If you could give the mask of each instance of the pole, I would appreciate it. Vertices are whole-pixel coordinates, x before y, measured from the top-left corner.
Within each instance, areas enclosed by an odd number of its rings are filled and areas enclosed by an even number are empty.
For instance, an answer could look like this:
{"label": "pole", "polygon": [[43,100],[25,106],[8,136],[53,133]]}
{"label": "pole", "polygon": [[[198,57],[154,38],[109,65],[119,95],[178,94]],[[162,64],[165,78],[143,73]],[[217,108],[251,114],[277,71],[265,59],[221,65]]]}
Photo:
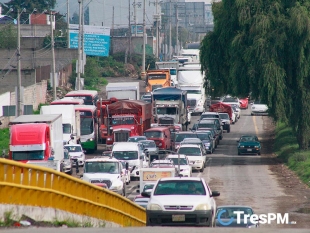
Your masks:
{"label": "pole", "polygon": [[53,15],[51,10],[50,13],[50,17],[51,33],[51,44],[52,60],[52,72],[53,88],[53,97],[55,101],[57,99],[56,84],[56,78],[57,80],[55,69],[55,60],[54,43],[54,37],[53,20]]}
{"label": "pole", "polygon": [[130,8],[131,10],[130,4],[130,0],[128,0],[129,6],[129,19],[128,17],[129,21],[128,20],[129,24],[128,36],[129,42],[129,50],[128,48],[129,52],[129,60],[131,63],[131,15]]}
{"label": "pole", "polygon": [[146,23],[145,19],[146,7],[146,0],[143,0],[143,47],[142,64],[142,70],[141,77],[142,79],[145,78],[145,64],[146,48],[146,39],[147,41],[146,32]]}
{"label": "pole", "polygon": [[113,54],[113,43],[114,39],[113,41],[114,33],[114,5],[112,8],[112,25],[111,30],[112,28],[111,33],[111,40],[112,38],[111,45],[111,54]]}
{"label": "pole", "polygon": [[17,68],[17,72],[18,76],[17,81],[17,96],[16,96],[17,101],[16,108],[17,116],[18,116],[22,115],[21,98],[21,56],[20,51],[21,53],[20,46],[20,36],[21,38],[20,31],[20,13],[18,9],[17,12],[17,28],[18,32],[17,45],[17,61],[18,59]]}
{"label": "pole", "polygon": [[84,16],[85,10],[84,12],[85,8],[84,10],[83,0],[81,1],[82,9],[82,15],[81,19],[82,23],[81,41],[81,45],[82,49],[81,54],[81,70],[83,75],[84,73],[84,66],[86,63],[85,59],[84,61],[84,55],[85,57],[84,52],[84,25],[85,23]]}
{"label": "pole", "polygon": [[176,54],[178,57],[179,53],[179,47],[178,32],[178,20],[179,22],[178,13],[178,6],[177,4],[175,5],[176,11]]}
{"label": "pole", "polygon": [[133,5],[134,3],[134,15],[135,29],[135,37],[137,37],[137,18],[136,5],[136,1],[134,0]]}
{"label": "pole", "polygon": [[69,34],[70,26],[70,21],[69,6],[69,0],[67,0],[67,41],[68,45],[67,43],[67,48],[70,48],[70,32]]}
{"label": "pole", "polygon": [[158,7],[158,0],[156,0],[155,5],[156,3],[156,57],[159,58],[159,46],[158,48],[159,42],[159,29],[158,24],[159,20]]}
{"label": "pole", "polygon": [[172,50],[171,52],[172,48],[171,50],[172,45],[172,41],[171,37],[172,39],[172,33],[171,35],[172,31],[172,24],[171,20],[172,22],[171,17],[172,19],[171,6],[172,8],[171,0],[170,0],[169,13],[169,59],[172,59]]}
{"label": "pole", "polygon": [[82,13],[81,0],[78,1],[79,5],[79,27],[78,44],[78,61],[77,70],[78,68],[77,73],[77,90],[80,90],[81,88],[80,81],[81,75],[80,71],[81,73],[81,19]]}

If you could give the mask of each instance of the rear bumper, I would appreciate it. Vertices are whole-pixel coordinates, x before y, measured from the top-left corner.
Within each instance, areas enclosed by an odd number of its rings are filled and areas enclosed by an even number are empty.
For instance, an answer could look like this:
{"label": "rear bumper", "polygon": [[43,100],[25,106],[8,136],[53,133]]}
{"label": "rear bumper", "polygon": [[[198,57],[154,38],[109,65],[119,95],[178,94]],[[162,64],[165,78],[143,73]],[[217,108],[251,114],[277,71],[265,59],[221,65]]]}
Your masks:
{"label": "rear bumper", "polygon": [[238,148],[238,153],[243,154],[256,154],[260,153],[261,149],[260,151],[260,148]]}
{"label": "rear bumper", "polygon": [[[146,212],[147,218],[146,223],[147,221],[147,226],[201,226],[212,226],[212,212],[211,210],[203,211],[193,211],[189,212],[181,211],[153,211],[147,210]],[[185,219],[185,221],[173,221],[172,216],[174,215],[184,215]]]}

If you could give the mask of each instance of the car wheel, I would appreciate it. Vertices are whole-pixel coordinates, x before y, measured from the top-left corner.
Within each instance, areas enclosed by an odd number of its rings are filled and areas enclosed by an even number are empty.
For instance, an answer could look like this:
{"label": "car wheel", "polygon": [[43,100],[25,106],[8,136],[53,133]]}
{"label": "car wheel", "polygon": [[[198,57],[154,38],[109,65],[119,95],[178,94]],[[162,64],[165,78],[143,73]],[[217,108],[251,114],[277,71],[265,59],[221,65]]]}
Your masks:
{"label": "car wheel", "polygon": [[261,152],[259,152],[258,155],[261,155]]}
{"label": "car wheel", "polygon": [[242,155],[241,154],[238,150],[238,155]]}
{"label": "car wheel", "polygon": [[129,182],[126,182],[126,185],[129,185]]}
{"label": "car wheel", "polygon": [[251,112],[251,116],[254,116],[253,112],[252,114]]}
{"label": "car wheel", "polygon": [[204,170],[205,165],[203,165],[203,166],[200,170],[200,172],[203,172]]}

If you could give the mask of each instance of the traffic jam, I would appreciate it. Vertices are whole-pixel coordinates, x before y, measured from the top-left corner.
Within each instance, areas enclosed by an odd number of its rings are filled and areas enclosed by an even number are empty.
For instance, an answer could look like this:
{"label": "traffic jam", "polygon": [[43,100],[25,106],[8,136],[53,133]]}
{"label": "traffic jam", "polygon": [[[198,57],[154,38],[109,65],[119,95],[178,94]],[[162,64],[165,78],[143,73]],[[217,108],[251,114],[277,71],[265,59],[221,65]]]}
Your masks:
{"label": "traffic jam", "polygon": [[[205,73],[201,73],[199,63],[180,63],[176,57],[176,61],[164,62],[156,62],[157,70],[148,70],[145,82],[145,93],[140,97],[139,82],[127,82],[109,83],[106,87],[106,99],[99,98],[98,92],[90,90],[70,91],[65,97],[46,106],[42,106],[38,115],[22,115],[10,122],[10,159],[26,163],[48,167],[69,175],[78,174],[81,179],[124,196],[128,193],[127,188],[131,182],[138,182],[136,194],[132,201],[146,209],[147,226],[165,226],[186,225],[214,227],[225,227],[227,222],[233,219],[232,226],[255,228],[260,225],[236,222],[236,210],[252,215],[254,211],[251,207],[234,205],[216,206],[216,199],[221,193],[217,190],[212,190],[207,182],[197,174],[203,173],[208,161],[208,156],[214,153],[227,133],[231,132],[232,126],[242,119],[242,109],[251,108],[251,115],[267,113],[268,107],[258,102],[250,103],[249,97],[240,99],[229,95],[213,100],[207,98],[203,85]],[[236,144],[237,155],[248,154],[261,155],[261,145],[256,135],[242,135]],[[103,147],[104,151],[97,156],[98,147]],[[193,116],[200,119],[194,121]]]}

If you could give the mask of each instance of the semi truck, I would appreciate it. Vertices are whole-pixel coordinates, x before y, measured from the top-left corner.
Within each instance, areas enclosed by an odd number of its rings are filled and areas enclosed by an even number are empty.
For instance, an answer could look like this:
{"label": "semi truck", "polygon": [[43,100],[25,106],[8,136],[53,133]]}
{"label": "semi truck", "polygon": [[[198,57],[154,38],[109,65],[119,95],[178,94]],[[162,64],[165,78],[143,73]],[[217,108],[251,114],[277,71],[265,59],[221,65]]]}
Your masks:
{"label": "semi truck", "polygon": [[167,87],[171,86],[171,77],[170,72],[171,71],[163,69],[165,70],[148,70],[146,74],[146,78],[145,82],[146,86],[145,92],[148,93],[149,93],[158,88]]}
{"label": "semi truck", "polygon": [[201,72],[201,70],[200,66],[195,65],[195,66],[184,67],[180,67],[178,70],[178,87],[182,90],[186,90],[187,92],[187,102],[189,110],[192,113],[201,113],[205,111],[205,107],[206,95],[204,85],[204,73]]}
{"label": "semi truck", "polygon": [[51,114],[60,114],[62,115],[63,135],[63,141],[64,145],[69,143],[80,144],[80,113],[77,111],[75,111],[75,106],[73,105],[51,105],[47,106],[42,106],[40,110],[40,114],[44,115]]}
{"label": "semi truck", "polygon": [[46,115],[23,115],[16,118],[9,123],[10,131],[10,140],[9,159],[35,165],[47,167],[59,171],[63,171],[64,156],[63,139],[63,131],[62,118],[61,114],[50,114]]}
{"label": "semi truck", "polygon": [[139,82],[118,82],[116,83],[108,83],[108,85],[106,87],[106,95],[107,99],[114,98],[120,99],[139,100],[140,98]]}
{"label": "semi truck", "polygon": [[174,87],[166,87],[155,90],[151,93],[152,97],[152,101],[153,113],[154,122],[158,123],[158,125],[173,125],[177,124],[182,126],[182,130],[186,130],[187,126],[190,122],[189,115],[187,107],[187,92],[178,88]]}
{"label": "semi truck", "polygon": [[176,86],[178,85],[177,72],[179,66],[179,62],[177,61],[166,61],[162,62],[155,62],[156,69],[161,70],[165,69],[170,71],[171,79],[171,86]]}
{"label": "semi truck", "polygon": [[141,136],[145,130],[151,128],[152,114],[152,107],[151,103],[139,100],[120,100],[106,106],[104,110],[103,117],[107,119],[103,121],[107,123],[106,127],[108,131],[108,135],[106,141],[107,148],[111,148],[114,142],[126,142],[130,136]]}

